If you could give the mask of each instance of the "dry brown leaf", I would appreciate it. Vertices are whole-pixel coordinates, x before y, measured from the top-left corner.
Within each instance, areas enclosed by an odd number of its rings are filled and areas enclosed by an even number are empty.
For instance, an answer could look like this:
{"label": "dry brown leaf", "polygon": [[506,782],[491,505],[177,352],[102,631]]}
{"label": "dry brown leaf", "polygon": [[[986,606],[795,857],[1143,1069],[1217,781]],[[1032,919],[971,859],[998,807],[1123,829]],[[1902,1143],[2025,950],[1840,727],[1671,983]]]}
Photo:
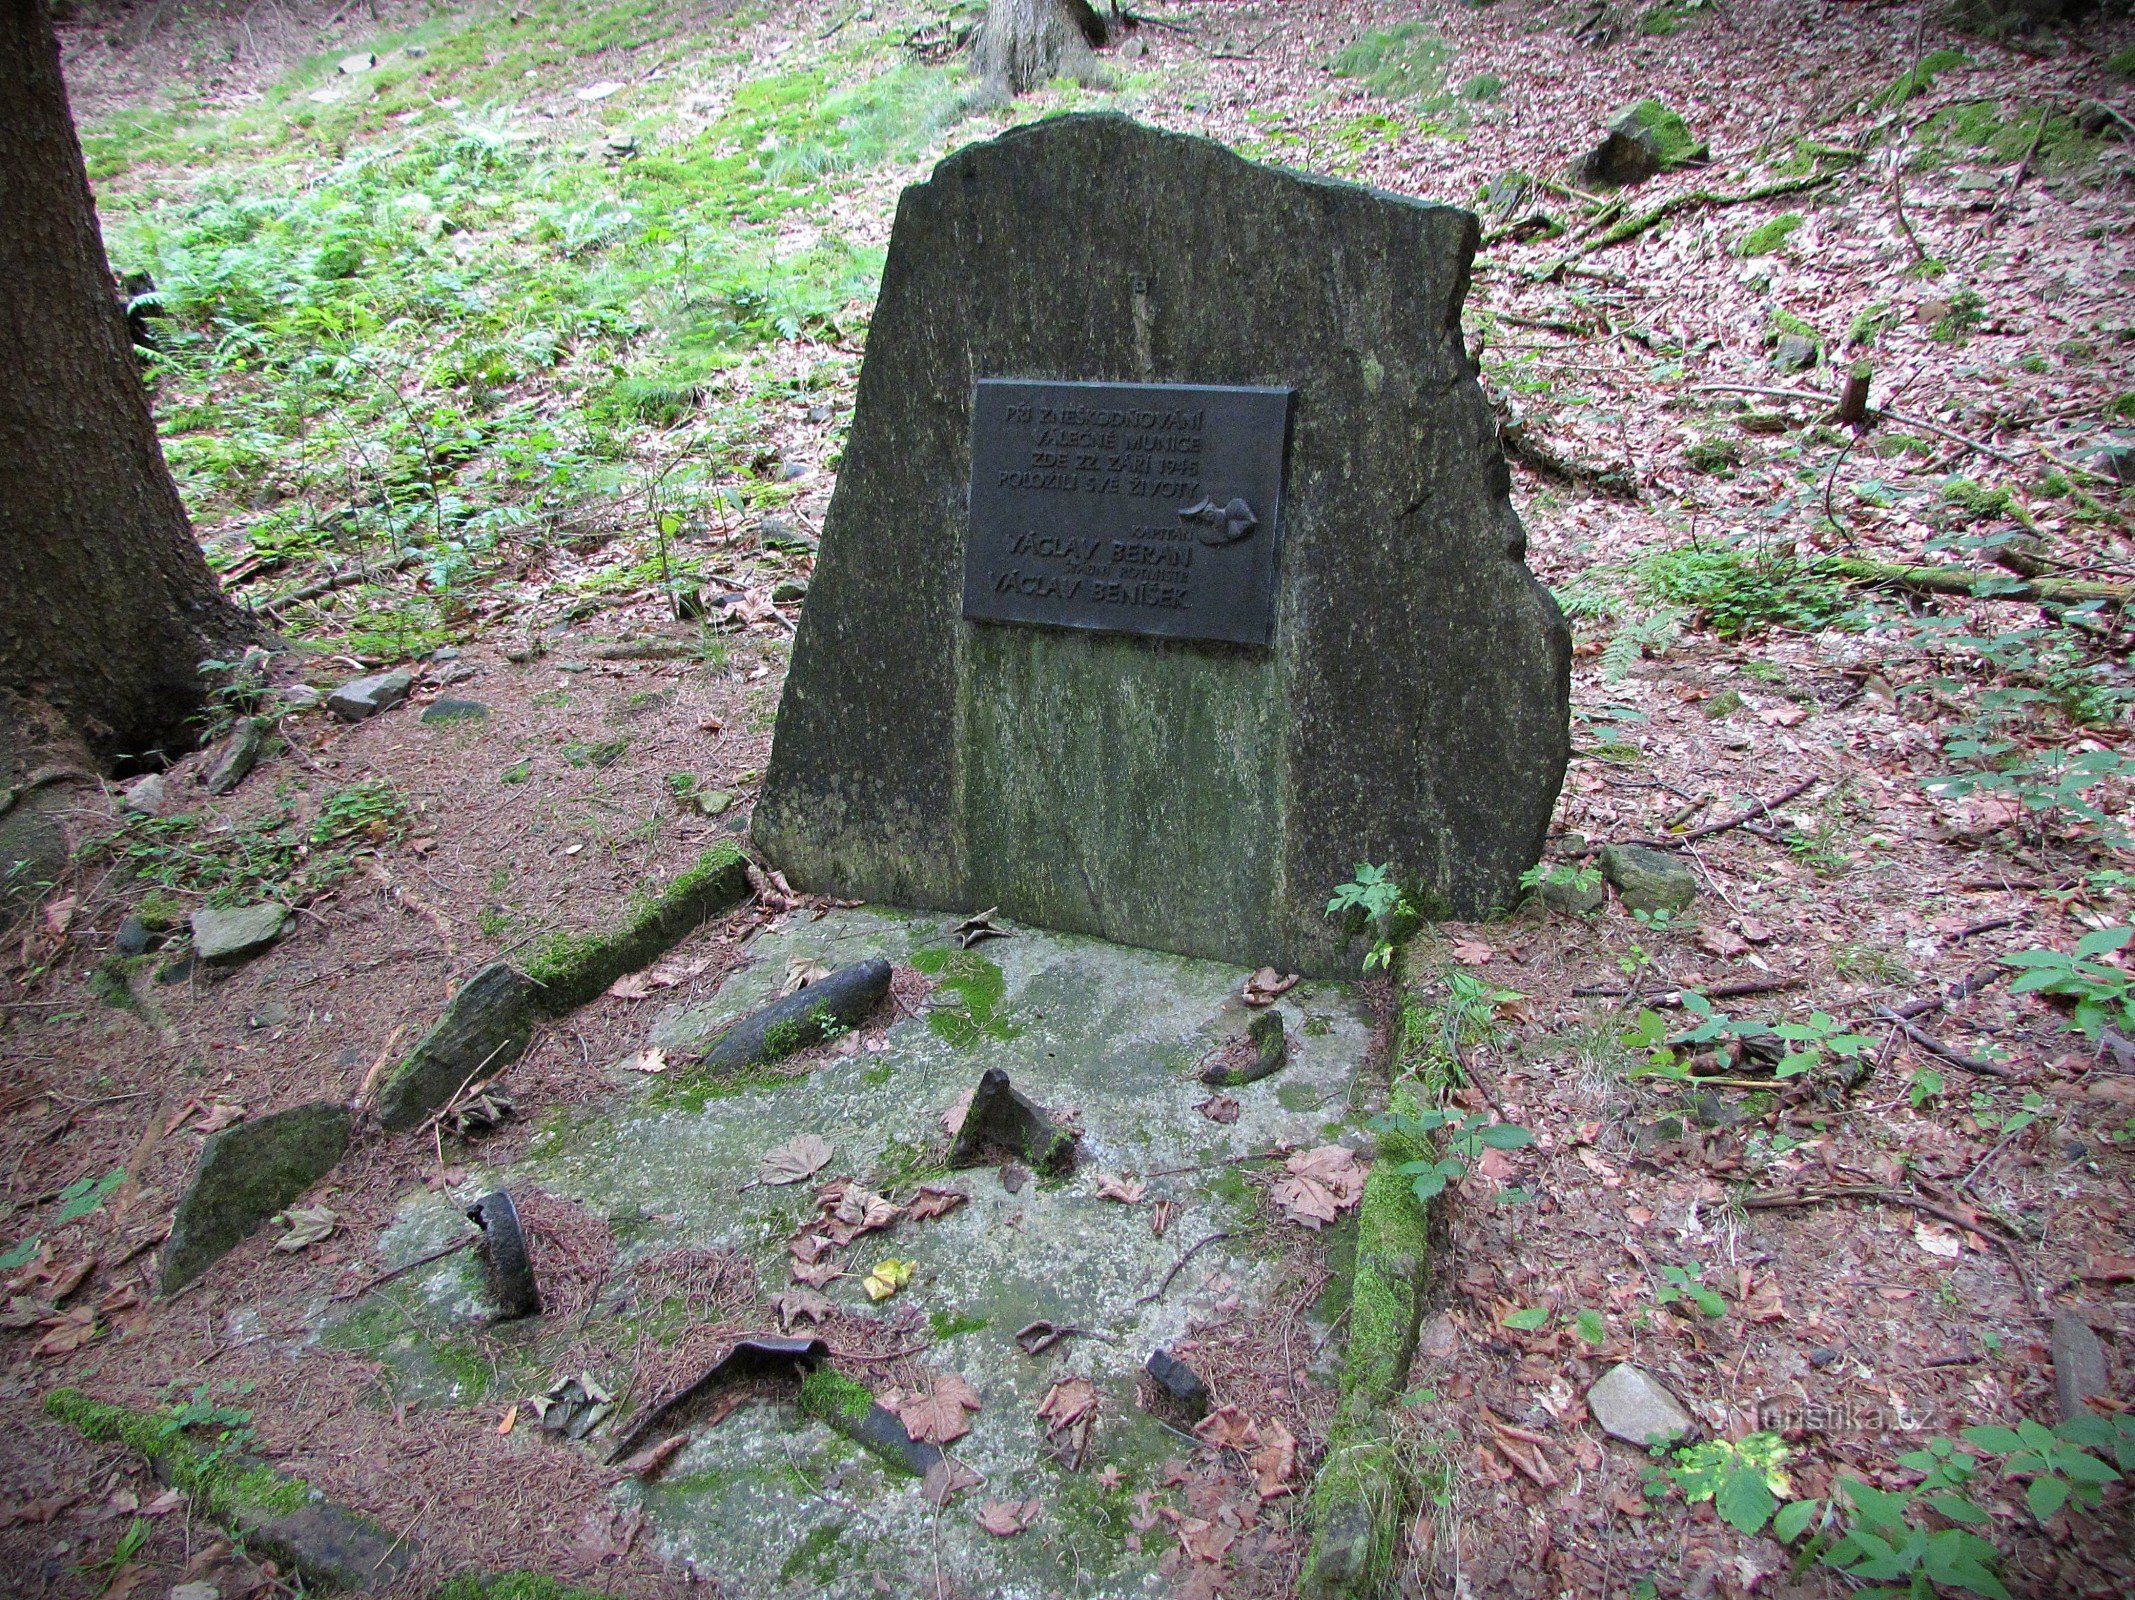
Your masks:
{"label": "dry brown leaf", "polygon": [[942,1373],[935,1376],[928,1394],[904,1400],[896,1409],[900,1420],[914,1440],[939,1444],[948,1443],[970,1431],[966,1413],[981,1410],[981,1401],[975,1391],[956,1373]]}
{"label": "dry brown leaf", "polygon": [[767,1151],[760,1160],[761,1183],[771,1186],[781,1186],[802,1181],[811,1177],[828,1163],[834,1153],[834,1145],[814,1133],[803,1133]]}
{"label": "dry brown leaf", "polygon": [[1152,1208],[1151,1219],[1151,1229],[1153,1237],[1162,1238],[1167,1230],[1174,1214],[1175,1207],[1173,1201],[1167,1199],[1157,1201]]}
{"label": "dry brown leaf", "polygon": [[1192,1430],[1196,1438],[1213,1447],[1245,1451],[1257,1447],[1261,1441],[1257,1426],[1233,1404],[1226,1404],[1207,1414]]}
{"label": "dry brown leaf", "polygon": [[1361,1197],[1366,1171],[1345,1146],[1328,1145],[1293,1154],[1285,1164],[1285,1175],[1271,1187],[1272,1199],[1295,1221],[1314,1228],[1336,1221],[1341,1213],[1357,1204]]}
{"label": "dry brown leaf", "polygon": [[828,976],[829,970],[820,959],[807,955],[796,955],[789,958],[780,994],[791,994]]}
{"label": "dry brown leaf", "polygon": [[665,1467],[688,1444],[689,1434],[673,1434],[643,1451],[624,1464],[626,1469],[642,1480],[650,1481],[656,1478]]}
{"label": "dry brown leaf", "polygon": [[1453,943],[1452,954],[1457,963],[1467,966],[1478,966],[1488,964],[1496,958],[1496,951],[1486,943],[1474,940],[1464,940]]}
{"label": "dry brown leaf", "polygon": [[964,1091],[952,1105],[942,1113],[941,1122],[952,1139],[961,1131],[962,1124],[976,1091],[974,1087]]}
{"label": "dry brown leaf", "polygon": [[805,1286],[790,1288],[773,1297],[771,1303],[782,1331],[790,1332],[794,1323],[804,1318],[815,1325],[834,1311],[832,1301],[814,1289]]}
{"label": "dry brown leaf", "polygon": [[821,1289],[845,1274],[843,1268],[834,1260],[827,1257],[812,1263],[806,1263],[789,1257],[789,1271],[794,1281],[812,1288]]}
{"label": "dry brown leaf", "polygon": [[1212,1122],[1225,1125],[1232,1124],[1238,1120],[1241,1109],[1240,1103],[1234,1096],[1218,1093],[1199,1103],[1196,1108],[1202,1115]]}
{"label": "dry brown leaf", "polygon": [[1097,1399],[1094,1384],[1085,1377],[1069,1377],[1055,1381],[1037,1408],[1036,1415],[1048,1420],[1048,1433],[1055,1433],[1082,1420],[1094,1411]]}
{"label": "dry brown leaf", "polygon": [[965,1490],[978,1487],[983,1481],[980,1476],[950,1456],[943,1454],[928,1468],[923,1479],[923,1497],[929,1505],[938,1510],[945,1506],[955,1495]]}
{"label": "dry brown leaf", "polygon": [[647,999],[652,993],[652,985],[644,973],[627,973],[613,981],[605,991],[609,996],[630,1001]]}
{"label": "dry brown leaf", "polygon": [[70,927],[77,905],[77,896],[67,895],[53,900],[43,908],[43,923],[46,933],[54,939],[63,938]]}
{"label": "dry brown leaf", "polygon": [[1023,1502],[985,1500],[974,1518],[985,1531],[1000,1537],[1009,1537],[1024,1531],[1036,1518],[1041,1503],[1035,1498]]}
{"label": "dry brown leaf", "polygon": [[92,1306],[83,1305],[63,1311],[39,1324],[48,1331],[35,1347],[34,1353],[39,1356],[51,1356],[68,1353],[81,1348],[95,1337],[98,1315]]}
{"label": "dry brown leaf", "polygon": [[1234,1532],[1220,1523],[1190,1517],[1181,1519],[1177,1526],[1182,1548],[1195,1560],[1214,1563],[1220,1560],[1237,1537]]}
{"label": "dry brown leaf", "polygon": [[1555,1487],[1560,1480],[1532,1436],[1521,1430],[1511,1429],[1492,1423],[1490,1427],[1495,1447],[1510,1463],[1539,1487],[1545,1489]]}
{"label": "dry brown leaf", "polygon": [[906,1213],[913,1220],[931,1220],[947,1214],[970,1199],[966,1192],[942,1184],[921,1184],[916,1197],[906,1205]]}
{"label": "dry brown leaf", "polygon": [[1271,1419],[1261,1431],[1261,1445],[1248,1457],[1248,1465],[1255,1475],[1258,1492],[1263,1499],[1273,1498],[1291,1492],[1290,1481],[1296,1470],[1296,1441],[1280,1419]]}
{"label": "dry brown leaf", "polygon": [[1715,925],[1707,925],[1699,930],[1696,940],[1698,948],[1719,959],[1733,959],[1749,953],[1749,942],[1737,933],[1727,928]]}
{"label": "dry brown leaf", "polygon": [[94,1253],[54,1269],[42,1289],[43,1297],[56,1306],[81,1287],[98,1263],[98,1258]]}
{"label": "dry brown leaf", "polygon": [[245,1105],[219,1102],[207,1108],[200,1120],[193,1125],[192,1131],[204,1134],[211,1134],[233,1125],[242,1120],[245,1114]]}
{"label": "dry brown leaf", "polygon": [[1143,1199],[1146,1192],[1146,1185],[1139,1179],[1100,1173],[1097,1180],[1097,1194],[1101,1198],[1115,1201],[1130,1205],[1137,1204]]}
{"label": "dry brown leaf", "polygon": [[1241,997],[1248,1006],[1262,1007],[1269,1005],[1300,982],[1299,974],[1281,975],[1272,967],[1262,967],[1249,976],[1242,989]]}
{"label": "dry brown leaf", "polygon": [[669,1064],[665,1050],[657,1046],[647,1046],[626,1057],[618,1064],[621,1069],[652,1074],[664,1073],[668,1068]]}

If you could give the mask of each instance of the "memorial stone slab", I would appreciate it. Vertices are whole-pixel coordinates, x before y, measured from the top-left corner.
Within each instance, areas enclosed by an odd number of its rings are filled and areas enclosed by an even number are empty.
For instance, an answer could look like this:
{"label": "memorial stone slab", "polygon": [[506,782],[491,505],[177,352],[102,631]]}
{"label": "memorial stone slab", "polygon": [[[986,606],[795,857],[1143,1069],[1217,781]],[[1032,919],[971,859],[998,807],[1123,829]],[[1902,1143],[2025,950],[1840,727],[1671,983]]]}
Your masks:
{"label": "memorial stone slab", "polygon": [[842,466],[797,635],[753,835],[796,888],[929,908],[992,906],[1027,922],[1164,950],[1323,975],[1354,971],[1358,953],[1322,909],[1359,861],[1388,864],[1430,913],[1473,916],[1515,900],[1519,874],[1538,857],[1568,755],[1568,629],[1530,571],[1494,421],[1463,347],[1459,317],[1479,229],[1469,212],[1248,163],[1218,145],[1103,115],[1055,117],[956,152],[902,196]]}

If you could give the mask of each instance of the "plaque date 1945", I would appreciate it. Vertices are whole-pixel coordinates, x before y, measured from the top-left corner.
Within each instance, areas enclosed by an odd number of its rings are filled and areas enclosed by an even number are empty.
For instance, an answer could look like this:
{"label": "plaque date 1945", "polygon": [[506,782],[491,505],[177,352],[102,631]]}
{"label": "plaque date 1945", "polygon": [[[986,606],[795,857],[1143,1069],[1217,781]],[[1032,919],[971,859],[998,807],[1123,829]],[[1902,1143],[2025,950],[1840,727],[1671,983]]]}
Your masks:
{"label": "plaque date 1945", "polygon": [[1289,389],[980,379],[974,401],[969,533],[965,550],[964,615],[971,619],[1261,645],[1271,643],[1285,452],[1292,396]]}

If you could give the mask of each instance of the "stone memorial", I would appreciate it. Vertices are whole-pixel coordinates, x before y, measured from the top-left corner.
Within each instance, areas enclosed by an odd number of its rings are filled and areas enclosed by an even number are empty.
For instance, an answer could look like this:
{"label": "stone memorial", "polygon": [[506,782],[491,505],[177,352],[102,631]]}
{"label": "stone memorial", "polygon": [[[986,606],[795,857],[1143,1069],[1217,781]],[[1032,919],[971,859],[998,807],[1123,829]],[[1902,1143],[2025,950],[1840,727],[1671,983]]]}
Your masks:
{"label": "stone memorial", "polygon": [[1155,949],[1323,975],[1354,971],[1355,955],[1323,907],[1360,861],[1389,864],[1428,914],[1475,916],[1514,900],[1520,873],[1538,857],[1568,755],[1568,630],[1547,591],[1529,572],[1494,422],[1463,347],[1459,318],[1478,229],[1468,212],[1248,163],[1215,144],[1093,114],[1052,118],[956,152],[902,196],[843,463],[794,649],[753,837],[796,887],[922,908],[996,907],[1021,921]]}

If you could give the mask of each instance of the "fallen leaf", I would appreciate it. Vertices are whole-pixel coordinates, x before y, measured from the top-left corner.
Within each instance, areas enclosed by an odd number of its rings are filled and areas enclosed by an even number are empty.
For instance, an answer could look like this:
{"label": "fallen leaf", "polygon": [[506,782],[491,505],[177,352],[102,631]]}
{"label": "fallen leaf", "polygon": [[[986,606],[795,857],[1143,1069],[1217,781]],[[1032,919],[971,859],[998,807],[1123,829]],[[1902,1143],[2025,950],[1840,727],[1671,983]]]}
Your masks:
{"label": "fallen leaf", "polygon": [[1090,1379],[1082,1377],[1069,1377],[1055,1381],[1037,1407],[1036,1415],[1048,1420],[1048,1434],[1055,1433],[1082,1420],[1093,1412],[1096,1405],[1096,1391]]}
{"label": "fallen leaf", "polygon": [[1762,944],[1770,941],[1774,937],[1769,928],[1758,919],[1746,915],[1737,919],[1736,926],[1744,939],[1751,944]]}
{"label": "fallen leaf", "polygon": [[64,937],[70,927],[77,905],[77,896],[67,895],[48,902],[43,911],[43,923],[46,933],[56,939]]}
{"label": "fallen leaf", "polygon": [[652,985],[644,973],[627,973],[613,981],[605,992],[612,997],[633,1001],[647,999],[652,994]]}
{"label": "fallen leaf", "polygon": [[665,1050],[657,1046],[647,1046],[621,1059],[618,1065],[619,1069],[652,1074],[664,1073],[668,1068],[669,1064]]}
{"label": "fallen leaf", "polygon": [[662,1440],[625,1463],[626,1468],[641,1480],[648,1481],[655,1479],[665,1467],[688,1444],[689,1434],[675,1434]]}
{"label": "fallen leaf", "polygon": [[1236,1533],[1221,1524],[1197,1518],[1182,1518],[1178,1524],[1181,1545],[1193,1559],[1205,1562],[1216,1563],[1236,1540]]}
{"label": "fallen leaf", "polygon": [[1097,1180],[1097,1193],[1100,1198],[1119,1202],[1130,1205],[1137,1204],[1145,1197],[1146,1186],[1141,1180],[1100,1173]]}
{"label": "fallen leaf", "polygon": [[923,1480],[923,1496],[929,1505],[938,1510],[945,1506],[957,1493],[981,1485],[981,1477],[950,1456],[944,1454],[928,1467]]}
{"label": "fallen leaf", "polygon": [[1488,964],[1496,958],[1496,951],[1487,944],[1473,940],[1464,940],[1453,943],[1452,954],[1457,963],[1468,966],[1478,966]]}
{"label": "fallen leaf", "polygon": [[136,1562],[128,1561],[122,1565],[109,1577],[101,1591],[101,1600],[136,1600],[159,1581],[153,1569]]}
{"label": "fallen leaf", "polygon": [[204,1134],[211,1134],[233,1125],[242,1120],[245,1114],[245,1108],[242,1104],[216,1103],[206,1109],[200,1120],[193,1125],[192,1131]]}
{"label": "fallen leaf", "polygon": [[1255,1475],[1258,1492],[1263,1499],[1273,1498],[1291,1492],[1289,1481],[1294,1474],[1296,1465],[1296,1441],[1279,1419],[1271,1419],[1261,1433],[1261,1445],[1248,1457],[1248,1465]]}
{"label": "fallen leaf", "polygon": [[91,1254],[54,1270],[42,1288],[43,1296],[56,1307],[78,1289],[97,1265],[98,1256]]}
{"label": "fallen leaf", "polygon": [[1257,1426],[1233,1404],[1226,1404],[1209,1413],[1191,1430],[1196,1438],[1213,1447],[1245,1451],[1257,1447],[1261,1441]]}
{"label": "fallen leaf", "polygon": [[1341,1212],[1355,1206],[1361,1198],[1366,1170],[1356,1162],[1353,1152],[1340,1145],[1326,1145],[1292,1155],[1285,1164],[1285,1175],[1273,1184],[1270,1195],[1291,1219],[1313,1229],[1337,1220]]}
{"label": "fallen leaf", "polygon": [[783,1186],[810,1178],[830,1161],[835,1147],[828,1141],[813,1133],[803,1133],[767,1151],[760,1160],[761,1182],[771,1186]]}
{"label": "fallen leaf", "polygon": [[55,1308],[48,1302],[36,1299],[28,1295],[14,1295],[5,1313],[0,1311],[0,1327],[19,1330],[36,1325],[54,1314]]}
{"label": "fallen leaf", "polygon": [[76,1493],[65,1493],[31,1499],[0,1512],[0,1528],[21,1524],[48,1524],[81,1497]]}
{"label": "fallen leaf", "polygon": [[903,1209],[847,1180],[841,1180],[819,1192],[818,1202],[825,1215],[822,1227],[832,1243],[843,1246],[862,1233],[888,1227],[904,1214]]}
{"label": "fallen leaf", "polygon": [[2108,1252],[2094,1252],[2087,1257],[2081,1276],[2087,1280],[2105,1283],[2135,1282],[2135,1256],[2113,1254]]}
{"label": "fallen leaf", "polygon": [[1235,1123],[1240,1115],[1240,1103],[1235,1097],[1225,1094],[1216,1094],[1199,1103],[1196,1108],[1202,1115],[1212,1122],[1225,1125]]}
{"label": "fallen leaf", "polygon": [[794,1323],[804,1318],[815,1325],[834,1311],[833,1303],[825,1296],[810,1287],[797,1287],[788,1289],[773,1297],[771,1303],[783,1332],[790,1332]]}
{"label": "fallen leaf", "polygon": [[780,994],[791,994],[828,976],[830,971],[818,958],[807,955],[796,955],[789,958]]}
{"label": "fallen leaf", "polygon": [[1717,925],[1707,925],[1699,930],[1695,942],[1700,949],[1717,958],[1733,959],[1748,953],[1750,946],[1745,938],[1731,930]]}
{"label": "fallen leaf", "polygon": [[895,1410],[912,1439],[945,1445],[970,1431],[966,1413],[979,1411],[983,1404],[975,1391],[956,1373],[941,1373],[934,1377],[928,1394],[904,1400]]}
{"label": "fallen leaf", "polygon": [[879,1302],[892,1296],[908,1284],[916,1267],[916,1261],[888,1258],[877,1263],[864,1280],[862,1286],[871,1301]]}
{"label": "fallen leaf", "polygon": [[997,1536],[1006,1537],[1020,1533],[1035,1519],[1039,1506],[1037,1498],[1022,1502],[985,1500],[976,1515],[977,1524],[986,1531]]}
{"label": "fallen leaf", "polygon": [[1761,706],[1756,708],[1755,715],[1762,721],[1771,726],[1789,728],[1797,726],[1807,719],[1808,711],[1803,707],[1792,703],[1778,706]]}
{"label": "fallen leaf", "polygon": [[288,1231],[275,1242],[275,1250],[286,1252],[299,1251],[330,1236],[337,1225],[337,1214],[322,1204],[305,1207],[294,1207],[279,1214],[277,1219],[287,1226]]}
{"label": "fallen leaf", "polygon": [[951,1106],[942,1113],[941,1122],[952,1139],[959,1133],[976,1090],[976,1086],[965,1090]]}
{"label": "fallen leaf", "polygon": [[511,1434],[516,1424],[519,1408],[516,1402],[509,1406],[497,1425],[496,1433],[501,1436]]}
{"label": "fallen leaf", "polygon": [[1263,1007],[1271,1004],[1300,981],[1299,974],[1281,975],[1272,967],[1262,967],[1249,976],[1241,990],[1241,997],[1248,1006]]}
{"label": "fallen leaf", "polygon": [[82,1305],[62,1311],[39,1325],[48,1330],[33,1350],[37,1356],[50,1356],[68,1353],[81,1348],[95,1337],[98,1316],[92,1306]]}
{"label": "fallen leaf", "polygon": [[1926,1253],[1937,1258],[1954,1259],[1961,1254],[1963,1247],[1962,1241],[1955,1232],[1947,1228],[1923,1220],[1916,1222],[1914,1230],[1915,1243]]}
{"label": "fallen leaf", "polygon": [[1535,1440],[1523,1430],[1509,1429],[1493,1423],[1490,1427],[1495,1447],[1504,1458],[1539,1487],[1545,1489],[1554,1487],[1560,1480]]}
{"label": "fallen leaf", "polygon": [[846,1274],[836,1261],[828,1258],[812,1263],[806,1263],[789,1257],[789,1271],[795,1282],[819,1289]]}
{"label": "fallen leaf", "polygon": [[1153,1237],[1162,1238],[1167,1230],[1174,1214],[1175,1207],[1173,1201],[1167,1199],[1157,1201],[1152,1208],[1151,1221],[1151,1229]]}
{"label": "fallen leaf", "polygon": [[188,1503],[188,1498],[183,1491],[170,1487],[140,1507],[139,1515],[152,1518],[166,1515]]}
{"label": "fallen leaf", "polygon": [[944,1215],[968,1201],[969,1197],[966,1192],[942,1185],[928,1183],[921,1185],[916,1196],[905,1208],[908,1216],[914,1220],[931,1220]]}

